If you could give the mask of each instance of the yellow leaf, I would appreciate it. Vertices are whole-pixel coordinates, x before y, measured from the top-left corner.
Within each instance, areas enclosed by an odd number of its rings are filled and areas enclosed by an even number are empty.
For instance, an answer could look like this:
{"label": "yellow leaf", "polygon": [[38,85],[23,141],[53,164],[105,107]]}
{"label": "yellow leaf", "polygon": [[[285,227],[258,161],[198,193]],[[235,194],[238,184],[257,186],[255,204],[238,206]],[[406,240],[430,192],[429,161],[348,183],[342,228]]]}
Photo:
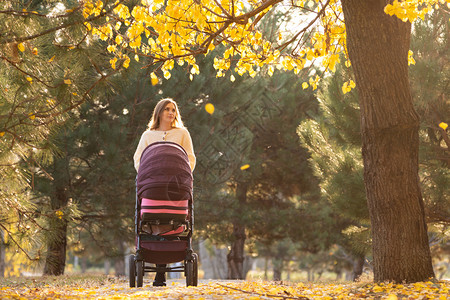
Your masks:
{"label": "yellow leaf", "polygon": [[439,124],[439,128],[440,127],[444,130],[446,130],[448,128],[448,124],[444,122],[442,122]]}
{"label": "yellow leaf", "polygon": [[309,86],[307,82],[303,82],[302,84],[302,88],[305,89],[307,89]]}
{"label": "yellow leaf", "polygon": [[390,300],[397,300],[398,298],[395,294],[391,294],[385,299]]}
{"label": "yellow leaf", "polygon": [[384,288],[377,285],[373,287],[373,292],[377,293],[385,291],[384,290]]}
{"label": "yellow leaf", "polygon": [[115,69],[116,69],[116,65],[115,65],[117,61],[117,58],[116,57],[112,59],[111,58],[110,63],[112,68]]}
{"label": "yellow leaf", "polygon": [[355,82],[352,80],[351,79],[349,85],[351,88],[355,88],[356,86]]}
{"label": "yellow leaf", "polygon": [[55,55],[51,57],[48,61],[49,63],[53,61],[55,57]]}
{"label": "yellow leaf", "polygon": [[155,73],[153,71],[150,75],[151,79],[151,83],[153,86],[157,84],[158,84],[159,80]]}
{"label": "yellow leaf", "polygon": [[86,22],[84,24],[87,30],[90,31],[91,31],[92,27],[90,23]]}
{"label": "yellow leaf", "polygon": [[71,80],[70,79],[66,79],[65,78],[64,83],[68,85],[72,84]]}
{"label": "yellow leaf", "polygon": [[123,40],[122,36],[118,35],[117,35],[115,39],[116,44],[120,45],[121,44]]}
{"label": "yellow leaf", "polygon": [[32,51],[33,54],[36,55],[38,54],[38,50],[35,46]]}
{"label": "yellow leaf", "polygon": [[29,81],[31,84],[33,79],[30,77],[26,77],[27,81]]}
{"label": "yellow leaf", "polygon": [[351,66],[351,64],[350,60],[346,60],[345,63],[345,65],[347,68]]}
{"label": "yellow leaf", "polygon": [[0,132],[0,137],[3,137],[5,134],[5,132]]}
{"label": "yellow leaf", "polygon": [[24,47],[23,43],[19,43],[21,44],[17,44],[19,45],[17,46],[20,51],[23,52],[25,51],[25,47]]}
{"label": "yellow leaf", "polygon": [[60,219],[62,219],[62,216],[65,214],[61,211],[59,210],[55,212],[56,216]]}
{"label": "yellow leaf", "polygon": [[246,164],[242,166],[241,165],[240,170],[245,170],[249,168],[251,166],[248,164]]}
{"label": "yellow leaf", "polygon": [[214,112],[215,108],[213,104],[209,103],[208,102],[205,106],[205,108],[206,112],[210,114],[211,116]]}
{"label": "yellow leaf", "polygon": [[343,94],[345,94],[351,91],[351,89],[355,87],[356,85],[353,80],[348,81],[350,82],[345,82],[342,87]]}
{"label": "yellow leaf", "polygon": [[116,50],[116,46],[114,45],[109,45],[107,48],[107,50],[111,53],[115,52]]}
{"label": "yellow leaf", "polygon": [[235,76],[233,75],[230,76],[230,81],[233,82],[235,81]]}
{"label": "yellow leaf", "polygon": [[35,115],[32,113],[31,113],[28,115],[31,120],[34,120],[35,119]]}
{"label": "yellow leaf", "polygon": [[130,63],[130,58],[126,55],[124,55],[125,60],[123,64],[124,68],[128,68]]}
{"label": "yellow leaf", "polygon": [[415,61],[413,57],[413,51],[409,50],[408,55],[408,65],[415,65]]}

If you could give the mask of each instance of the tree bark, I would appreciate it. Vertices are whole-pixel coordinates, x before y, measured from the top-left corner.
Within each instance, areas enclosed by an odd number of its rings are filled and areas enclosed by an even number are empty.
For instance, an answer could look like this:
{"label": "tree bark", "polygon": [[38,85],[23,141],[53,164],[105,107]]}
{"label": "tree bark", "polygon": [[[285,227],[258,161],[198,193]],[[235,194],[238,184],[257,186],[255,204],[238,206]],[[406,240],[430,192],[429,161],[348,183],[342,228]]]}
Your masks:
{"label": "tree bark", "polygon": [[273,266],[273,281],[281,281],[282,272],[283,268],[283,258],[281,257],[275,257],[272,262]]}
{"label": "tree bark", "polygon": [[47,255],[43,273],[45,275],[63,275],[64,273],[66,257],[67,237],[67,223],[63,220],[57,225],[53,229],[56,233],[56,238],[52,238],[47,244]]}
{"label": "tree bark", "polygon": [[[246,236],[245,227],[238,218],[236,218],[233,225],[233,242],[230,250],[227,256],[228,266],[228,279],[244,279],[244,248]],[[236,190],[236,196],[239,203],[246,203],[247,184],[243,183],[238,183]]]}
{"label": "tree bark", "polygon": [[[50,222],[54,236],[50,238],[47,243],[47,254],[43,274],[46,275],[63,275],[64,273],[66,258],[67,236],[67,221],[64,215],[60,217],[55,213],[59,210],[62,211],[69,201],[68,190],[70,183],[68,171],[68,164],[66,158],[57,158],[54,162],[54,167],[55,171],[54,174],[58,174],[60,176],[56,177],[55,176],[54,185],[55,192],[51,200],[51,207],[55,214]],[[60,170],[57,173],[56,170]]]}
{"label": "tree bark", "polygon": [[352,281],[358,281],[361,275],[362,275],[364,263],[365,261],[365,257],[366,256],[362,255],[355,258],[354,259],[353,264],[352,277]]}
{"label": "tree bark", "polygon": [[427,235],[423,201],[419,185],[418,171],[419,119],[413,107],[409,81],[407,60],[410,40],[411,24],[384,13],[384,8],[390,0],[342,0],[347,36],[347,48],[354,72],[360,101],[362,140],[362,150],[364,165],[364,178],[371,223],[373,243],[374,281],[412,282],[427,280],[434,275]]}
{"label": "tree bark", "polygon": [[0,278],[3,278],[5,275],[5,249],[6,251],[4,236],[3,230],[0,229]]}

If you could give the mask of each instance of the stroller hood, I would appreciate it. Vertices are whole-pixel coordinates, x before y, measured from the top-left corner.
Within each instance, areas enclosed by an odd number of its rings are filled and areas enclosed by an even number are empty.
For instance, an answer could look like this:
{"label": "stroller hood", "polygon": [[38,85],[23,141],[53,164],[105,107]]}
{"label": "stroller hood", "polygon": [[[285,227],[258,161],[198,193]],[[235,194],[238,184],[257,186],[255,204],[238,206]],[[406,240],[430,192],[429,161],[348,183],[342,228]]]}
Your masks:
{"label": "stroller hood", "polygon": [[151,144],[144,149],[140,161],[137,178],[137,192],[140,199],[145,198],[159,200],[184,200],[189,199],[192,194],[193,182],[193,178],[187,153],[180,145],[170,142],[157,142]]}

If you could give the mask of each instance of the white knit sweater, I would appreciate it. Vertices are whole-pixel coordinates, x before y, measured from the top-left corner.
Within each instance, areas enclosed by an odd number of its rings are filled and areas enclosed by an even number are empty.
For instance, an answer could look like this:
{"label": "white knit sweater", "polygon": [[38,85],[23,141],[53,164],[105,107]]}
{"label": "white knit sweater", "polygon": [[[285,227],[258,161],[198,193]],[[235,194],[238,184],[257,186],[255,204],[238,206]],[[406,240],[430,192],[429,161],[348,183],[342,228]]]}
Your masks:
{"label": "white knit sweater", "polygon": [[188,155],[189,161],[190,166],[193,172],[196,162],[196,158],[193,150],[193,146],[191,136],[186,128],[173,128],[167,131],[153,130],[146,130],[142,135],[133,158],[134,158],[134,165],[137,172],[139,166],[140,160],[142,153],[147,146],[155,142],[163,141],[167,141],[176,143],[182,146],[186,151]]}

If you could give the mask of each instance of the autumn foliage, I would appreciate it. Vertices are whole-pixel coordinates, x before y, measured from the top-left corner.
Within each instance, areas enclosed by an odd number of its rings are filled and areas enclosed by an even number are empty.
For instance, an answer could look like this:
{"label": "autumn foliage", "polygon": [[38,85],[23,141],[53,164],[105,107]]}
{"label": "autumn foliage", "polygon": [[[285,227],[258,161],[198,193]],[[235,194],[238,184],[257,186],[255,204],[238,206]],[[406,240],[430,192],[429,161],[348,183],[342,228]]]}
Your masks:
{"label": "autumn foliage", "polygon": [[[346,32],[341,2],[334,0],[308,0],[286,1],[279,0],[257,1],[237,1],[159,0],[154,1],[142,0],[140,5],[136,5],[130,10],[127,1],[120,0],[114,3],[113,13],[108,18],[107,22],[97,26],[86,21],[86,28],[101,39],[109,43],[108,49],[114,56],[110,62],[114,70],[120,65],[127,68],[132,58],[138,61],[140,56],[148,57],[151,62],[147,67],[153,66],[152,78],[159,76],[169,79],[175,63],[185,66],[191,78],[200,72],[195,56],[208,53],[220,45],[226,48],[222,56],[215,57],[214,64],[218,77],[224,76],[228,70],[234,70],[239,76],[247,73],[253,78],[262,67],[267,66],[267,72],[271,77],[275,69],[292,70],[297,74],[309,68],[319,60],[323,72],[335,72],[337,63],[340,63],[340,53],[344,54],[346,67],[350,66],[346,44]],[[422,18],[433,9],[445,4],[446,0],[411,0],[398,2],[397,0],[385,7],[385,12],[390,15],[394,15],[406,22]],[[300,27],[288,26],[280,26],[279,30],[271,34],[264,33],[259,25],[262,19],[275,10],[303,19]],[[100,1],[86,0],[82,15],[86,18],[99,15],[109,1]],[[315,90],[321,77],[316,74],[303,83],[303,88],[311,87]],[[352,80],[344,84],[343,92],[346,93],[356,86]]]}

